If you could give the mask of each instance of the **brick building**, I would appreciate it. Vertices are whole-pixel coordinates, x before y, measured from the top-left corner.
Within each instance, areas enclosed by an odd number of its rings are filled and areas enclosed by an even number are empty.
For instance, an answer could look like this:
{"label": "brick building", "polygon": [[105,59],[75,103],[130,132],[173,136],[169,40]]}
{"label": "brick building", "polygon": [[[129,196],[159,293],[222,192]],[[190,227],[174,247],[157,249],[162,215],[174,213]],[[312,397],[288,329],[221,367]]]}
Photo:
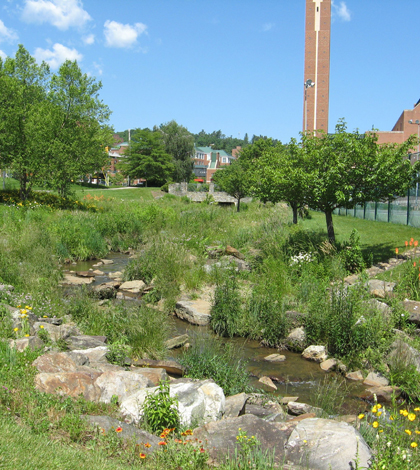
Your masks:
{"label": "brick building", "polygon": [[304,92],[303,129],[308,131],[321,130],[328,132],[329,92],[330,58],[331,5],[331,0],[306,0],[305,41]]}
{"label": "brick building", "polygon": [[194,164],[193,171],[196,179],[202,179],[207,183],[211,183],[213,174],[219,169],[230,164],[234,160],[236,159],[241,148],[238,147],[232,151],[233,155],[229,155],[223,150],[215,150],[210,147],[195,147],[195,152],[193,156]]}

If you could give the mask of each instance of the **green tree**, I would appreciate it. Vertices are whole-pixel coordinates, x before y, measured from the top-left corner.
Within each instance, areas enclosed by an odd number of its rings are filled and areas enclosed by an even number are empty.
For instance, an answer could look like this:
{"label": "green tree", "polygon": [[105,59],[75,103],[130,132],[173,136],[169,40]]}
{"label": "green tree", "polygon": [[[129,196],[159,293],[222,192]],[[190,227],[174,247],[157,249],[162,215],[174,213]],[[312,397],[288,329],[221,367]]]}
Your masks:
{"label": "green tree", "polygon": [[173,173],[174,169],[173,159],[165,150],[162,134],[157,131],[151,131],[147,129],[138,129],[132,132],[132,139],[129,147],[125,154],[124,163],[121,164],[121,169],[124,174],[133,178],[143,178],[153,185],[159,186],[167,182]]}
{"label": "green tree", "polygon": [[233,197],[237,199],[237,212],[240,212],[240,200],[250,194],[250,172],[245,169],[242,165],[240,159],[238,159],[228,166],[215,172],[212,179],[218,184],[221,189]]}
{"label": "green tree", "polygon": [[166,152],[168,154],[172,156],[174,161],[174,179],[176,182],[189,181],[193,172],[193,162],[192,157],[194,153],[194,137],[186,128],[179,124],[174,120],[173,120],[165,124],[161,124],[158,129],[156,126],[153,130],[161,132]]}

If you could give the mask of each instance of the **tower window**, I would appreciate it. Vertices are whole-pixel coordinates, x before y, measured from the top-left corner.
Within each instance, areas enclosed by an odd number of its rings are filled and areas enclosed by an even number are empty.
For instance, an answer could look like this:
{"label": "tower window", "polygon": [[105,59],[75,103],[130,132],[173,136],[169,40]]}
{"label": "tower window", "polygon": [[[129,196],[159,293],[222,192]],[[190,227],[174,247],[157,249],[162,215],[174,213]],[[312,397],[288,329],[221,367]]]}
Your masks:
{"label": "tower window", "polygon": [[319,7],[317,7],[317,12],[319,12]]}

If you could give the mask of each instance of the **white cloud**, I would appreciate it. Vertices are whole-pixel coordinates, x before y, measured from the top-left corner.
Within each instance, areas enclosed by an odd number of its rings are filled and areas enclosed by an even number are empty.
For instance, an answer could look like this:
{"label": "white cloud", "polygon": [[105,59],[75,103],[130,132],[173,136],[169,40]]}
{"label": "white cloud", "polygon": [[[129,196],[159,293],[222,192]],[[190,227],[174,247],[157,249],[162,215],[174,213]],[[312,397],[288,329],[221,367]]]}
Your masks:
{"label": "white cloud", "polygon": [[12,42],[18,39],[18,37],[17,33],[9,28],[6,27],[2,21],[1,19],[0,22],[0,42],[5,41]]}
{"label": "white cloud", "polygon": [[61,44],[57,43],[53,45],[52,50],[39,48],[36,49],[34,55],[37,61],[40,62],[44,61],[48,63],[52,69],[57,69],[65,60],[69,60],[74,61],[74,60],[81,61],[84,56],[75,49],[71,49]]}
{"label": "white cloud", "polygon": [[95,38],[94,34],[91,34],[83,38],[83,42],[87,45],[91,45],[94,44],[95,40]]}
{"label": "white cloud", "polygon": [[97,73],[100,77],[103,73],[102,65],[95,62],[93,62],[93,65],[97,71]]}
{"label": "white cloud", "polygon": [[342,0],[338,6],[334,1],[332,1],[333,15],[335,15],[339,17],[342,21],[350,21],[351,19],[351,13],[348,8],[345,2],[343,1]]}
{"label": "white cloud", "polygon": [[141,23],[136,23],[132,26],[133,25],[119,23],[115,21],[107,20],[104,25],[104,33],[106,40],[106,45],[109,47],[116,47],[120,48],[131,47],[136,43],[138,36],[146,32],[147,26]]}
{"label": "white cloud", "polygon": [[270,31],[274,26],[274,24],[272,23],[265,23],[262,28],[264,32]]}
{"label": "white cloud", "polygon": [[2,51],[1,49],[0,52],[0,58],[4,60],[5,58],[6,60],[7,54]]}
{"label": "white cloud", "polygon": [[83,8],[82,2],[79,0],[25,0],[25,6],[22,15],[22,19],[29,23],[50,23],[61,30],[66,30],[70,27],[79,27],[83,25],[92,18],[90,16]]}

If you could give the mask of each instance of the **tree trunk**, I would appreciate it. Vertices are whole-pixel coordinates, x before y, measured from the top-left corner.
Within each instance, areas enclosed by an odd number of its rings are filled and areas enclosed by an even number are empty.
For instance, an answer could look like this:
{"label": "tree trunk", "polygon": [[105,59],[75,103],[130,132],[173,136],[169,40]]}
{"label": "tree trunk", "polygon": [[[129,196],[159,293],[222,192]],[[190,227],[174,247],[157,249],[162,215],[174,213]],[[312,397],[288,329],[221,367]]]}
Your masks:
{"label": "tree trunk", "polygon": [[29,191],[27,187],[27,177],[25,173],[21,176],[20,181],[20,198],[23,202],[24,201],[27,199]]}
{"label": "tree trunk", "polygon": [[332,212],[330,209],[329,211],[325,211],[326,221],[327,225],[327,229],[329,241],[333,244],[335,244],[335,234],[333,225]]}
{"label": "tree trunk", "polygon": [[237,212],[241,211],[240,210],[240,198],[238,198],[237,201]]}
{"label": "tree trunk", "polygon": [[293,224],[297,224],[298,222],[298,205],[296,203],[292,203],[290,204],[293,212]]}

